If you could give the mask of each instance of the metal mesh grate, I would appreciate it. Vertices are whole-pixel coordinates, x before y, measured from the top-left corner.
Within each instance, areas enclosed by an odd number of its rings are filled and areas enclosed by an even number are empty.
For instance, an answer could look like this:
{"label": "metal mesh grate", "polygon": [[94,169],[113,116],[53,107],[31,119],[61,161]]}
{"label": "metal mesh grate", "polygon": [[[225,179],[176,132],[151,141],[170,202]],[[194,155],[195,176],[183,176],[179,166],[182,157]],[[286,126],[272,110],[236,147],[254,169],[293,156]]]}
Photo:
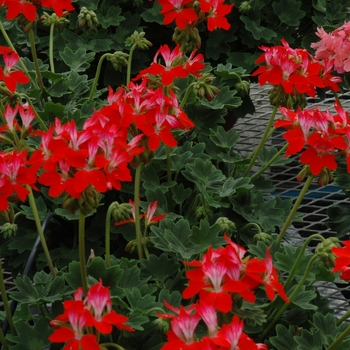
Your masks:
{"label": "metal mesh grate", "polygon": [[[348,198],[343,193],[341,189],[335,185],[320,186],[316,185],[311,185],[299,208],[299,212],[303,213],[303,221],[294,223],[287,231],[286,241],[296,246],[302,244],[303,239],[315,233],[321,234],[326,237],[336,235],[330,228],[325,225],[328,219],[327,212],[328,207],[335,203],[347,202]],[[255,115],[248,115],[243,118],[239,119],[235,127],[241,136],[235,148],[245,157],[249,155],[258,144],[261,138],[272,112],[272,108],[269,102],[268,92],[271,87],[261,87],[257,84],[252,84],[251,89],[251,97],[256,109]],[[294,201],[298,196],[305,182],[299,183],[296,179],[297,175],[302,168],[298,160],[299,156],[295,156],[291,163],[283,167],[271,167],[264,175],[267,179],[271,180],[275,188],[275,195],[277,195],[282,199],[290,199]],[[340,286],[333,283],[317,283],[318,289],[321,295],[330,299],[330,303],[337,316],[343,315],[350,307],[348,297],[350,300],[350,285],[346,284]],[[309,99],[307,109],[316,106],[323,110],[329,109],[333,114],[335,98],[333,94],[328,96],[323,100]],[[285,130],[277,129],[267,143],[265,147],[275,147],[279,149],[283,147],[285,142],[281,135]],[[341,104],[345,110],[350,110],[350,91],[340,96]]]}

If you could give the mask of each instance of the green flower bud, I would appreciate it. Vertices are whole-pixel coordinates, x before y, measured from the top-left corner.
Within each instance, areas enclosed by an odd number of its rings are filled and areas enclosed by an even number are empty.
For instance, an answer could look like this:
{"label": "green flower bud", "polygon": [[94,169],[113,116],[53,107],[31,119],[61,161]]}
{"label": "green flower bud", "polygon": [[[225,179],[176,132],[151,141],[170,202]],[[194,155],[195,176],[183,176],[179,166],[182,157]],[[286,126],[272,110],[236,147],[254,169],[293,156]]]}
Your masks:
{"label": "green flower bud", "polygon": [[250,85],[248,81],[242,80],[236,84],[235,87],[235,88],[240,96],[242,96],[242,97],[248,94],[249,93],[249,89]]}
{"label": "green flower bud", "polygon": [[306,176],[308,176],[312,175],[311,170],[310,172],[310,167],[309,165],[305,165],[302,169],[298,174],[297,177],[297,181],[299,182],[303,181]]}
{"label": "green flower bud", "polygon": [[317,245],[315,252],[319,259],[325,266],[326,267],[330,269],[334,267],[335,257],[332,251],[333,246],[334,247],[340,247],[340,243],[338,238],[334,237],[331,237],[326,239],[322,242]]}
{"label": "green flower bud", "polygon": [[251,9],[252,8],[250,4],[250,1],[243,1],[239,7],[238,9],[240,13],[245,14],[247,14]]}
{"label": "green flower bud", "polygon": [[268,245],[272,242],[272,238],[270,234],[264,232],[260,232],[254,235],[254,240],[257,241],[261,241],[266,244]]}
{"label": "green flower bud", "polygon": [[216,224],[220,225],[221,231],[227,233],[227,235],[231,236],[233,232],[237,231],[236,230],[236,226],[234,222],[233,222],[229,219],[225,217],[221,217],[217,219]]}
{"label": "green flower bud", "polygon": [[14,222],[14,212],[13,208],[11,204],[9,204],[7,210],[1,211],[0,212],[0,225],[5,225],[3,224],[9,223],[13,224]]}
{"label": "green flower bud", "polygon": [[209,206],[199,206],[196,210],[196,218],[197,220],[204,219],[210,219],[212,217],[213,213]]}
{"label": "green flower bud", "polygon": [[82,7],[79,14],[77,18],[77,26],[81,28],[84,31],[91,29],[97,31],[97,27],[99,26],[99,22],[98,20],[95,12],[91,10],[89,10],[85,7]]}
{"label": "green flower bud", "polygon": [[186,26],[184,29],[180,29],[176,27],[172,38],[175,43],[178,44],[180,43],[180,50],[184,52],[191,52],[200,48],[201,44],[201,37],[200,37],[198,29],[195,27],[190,26]]}
{"label": "green flower bud", "polygon": [[124,203],[120,204],[118,202],[114,202],[113,204],[112,211],[111,213],[112,217],[116,223],[131,219],[132,213],[131,211],[132,205],[128,203]]}
{"label": "green flower bud", "polygon": [[152,43],[148,40],[145,37],[145,32],[141,32],[135,31],[134,32],[131,36],[126,39],[125,43],[127,46],[131,46],[135,44],[137,48],[142,49],[147,49],[152,46]]}
{"label": "green flower bud", "polygon": [[67,193],[65,194],[64,195],[62,201],[62,208],[67,210],[68,211],[73,214],[79,209],[79,203],[77,198],[72,197]]}
{"label": "green flower bud", "polygon": [[3,234],[4,238],[11,237],[13,235],[15,236],[17,232],[18,229],[17,224],[7,222],[9,223],[5,223],[1,228],[1,230],[0,232]]}
{"label": "green flower bud", "polygon": [[170,327],[170,324],[168,319],[162,318],[160,317],[156,319],[151,323],[155,326],[156,331],[159,331],[160,334],[165,334],[169,331]]}
{"label": "green flower bud", "polygon": [[213,82],[215,78],[208,73],[205,73],[201,75],[203,76],[198,77],[194,85],[193,86],[193,90],[196,95],[200,98],[202,98],[205,96],[208,100],[212,100],[220,91],[216,86],[212,85],[212,81]]}
{"label": "green flower bud", "polygon": [[322,168],[321,172],[319,176],[318,183],[320,186],[324,185],[324,186],[333,181],[333,176],[332,171],[327,168]]}
{"label": "green flower bud", "polygon": [[81,194],[82,196],[78,199],[79,207],[81,213],[85,216],[89,214],[95,210],[99,206],[99,202],[100,194],[93,186],[88,186]]}
{"label": "green flower bud", "polygon": [[123,66],[128,66],[128,59],[129,55],[120,51],[118,51],[114,53],[113,54],[110,58],[110,60],[114,68],[115,69],[121,72]]}
{"label": "green flower bud", "polygon": [[21,27],[22,27],[24,32],[28,32],[29,30],[34,28],[36,24],[37,16],[36,18],[33,22],[28,20],[23,14],[20,14],[16,19],[17,24]]}
{"label": "green flower bud", "polygon": [[59,29],[63,27],[65,24],[69,24],[71,22],[66,18],[65,18],[69,13],[67,10],[65,13],[64,11],[62,17],[58,17],[56,14],[56,13],[51,14],[51,15],[45,12],[43,12],[43,14],[40,18],[44,26],[51,26],[53,23],[55,26],[55,28]]}

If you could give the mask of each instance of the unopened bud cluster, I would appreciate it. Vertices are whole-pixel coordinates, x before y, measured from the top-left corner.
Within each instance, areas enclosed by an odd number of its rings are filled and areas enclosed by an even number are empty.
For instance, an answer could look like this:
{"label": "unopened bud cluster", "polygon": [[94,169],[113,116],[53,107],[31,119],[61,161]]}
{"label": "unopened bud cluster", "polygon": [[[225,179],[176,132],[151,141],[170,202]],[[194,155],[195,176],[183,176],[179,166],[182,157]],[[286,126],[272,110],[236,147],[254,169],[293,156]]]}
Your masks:
{"label": "unopened bud cluster", "polygon": [[98,20],[95,12],[91,10],[89,10],[85,7],[82,7],[78,16],[78,26],[84,31],[90,29],[95,29],[99,25],[99,21]]}
{"label": "unopened bud cluster", "polygon": [[124,203],[120,204],[118,202],[114,202],[116,203],[113,203],[113,206],[111,214],[115,222],[123,222],[121,221],[129,220],[132,214],[131,210],[132,206],[132,205],[128,203]]}
{"label": "unopened bud cluster", "polygon": [[110,58],[110,60],[114,68],[115,69],[121,72],[123,67],[126,66],[128,66],[128,60],[129,56],[128,54],[121,51],[116,51]]}
{"label": "unopened bud cluster", "polygon": [[193,90],[196,95],[200,98],[206,97],[208,100],[212,100],[220,91],[217,87],[212,84],[215,78],[208,73],[204,73],[201,77],[198,77],[193,87]]}
{"label": "unopened bud cluster", "polygon": [[248,81],[242,80],[236,84],[235,87],[236,90],[241,97],[242,97],[246,96],[249,92],[249,89],[250,85]]}
{"label": "unopened bud cluster", "polygon": [[315,252],[319,259],[325,266],[326,267],[330,269],[334,267],[335,257],[332,251],[333,246],[334,247],[340,247],[339,239],[335,237],[329,237],[322,242],[317,245]]}
{"label": "unopened bud cluster", "polygon": [[173,35],[173,40],[176,44],[180,43],[180,50],[183,52],[191,52],[200,48],[201,44],[201,38],[199,34],[198,29],[195,27],[187,26],[183,29],[179,29],[177,26],[176,28]]}
{"label": "unopened bud cluster", "polygon": [[67,11],[63,13],[62,17],[58,17],[56,14],[56,13],[51,14],[51,15],[46,12],[43,12],[43,14],[40,18],[44,26],[51,26],[53,23],[55,26],[55,28],[60,28],[64,26],[65,24],[69,24],[71,22],[66,18],[65,17],[70,13]]}
{"label": "unopened bud cluster", "polygon": [[127,46],[131,46],[135,44],[137,48],[145,50],[152,46],[152,43],[148,40],[145,37],[145,32],[142,32],[134,31],[134,33],[129,37],[125,41]]}
{"label": "unopened bud cluster", "polygon": [[285,107],[289,109],[293,109],[296,110],[299,106],[302,110],[306,105],[307,103],[306,99],[305,94],[301,94],[296,91],[292,94],[286,93],[281,85],[275,85],[269,92],[270,104],[273,106],[278,106]]}
{"label": "unopened bud cluster", "polygon": [[236,231],[236,224],[226,217],[221,217],[217,219],[216,224],[218,224],[220,226],[221,232],[224,232],[229,236],[233,235],[231,234]]}

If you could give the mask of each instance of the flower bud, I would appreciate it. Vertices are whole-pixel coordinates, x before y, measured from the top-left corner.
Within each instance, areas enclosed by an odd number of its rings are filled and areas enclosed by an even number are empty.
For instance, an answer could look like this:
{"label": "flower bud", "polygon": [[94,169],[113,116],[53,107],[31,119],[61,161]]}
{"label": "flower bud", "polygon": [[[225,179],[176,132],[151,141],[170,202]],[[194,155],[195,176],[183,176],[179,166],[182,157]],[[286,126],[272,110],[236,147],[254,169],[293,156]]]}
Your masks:
{"label": "flower bud", "polygon": [[79,209],[79,202],[77,198],[72,197],[67,193],[63,196],[62,203],[62,208],[67,210],[68,211],[73,214]]}
{"label": "flower bud", "polygon": [[185,28],[181,30],[182,29],[176,28],[175,30],[172,38],[175,43],[178,44],[180,43],[180,50],[183,52],[191,52],[200,48],[201,44],[201,37],[200,37],[198,29],[195,27],[190,26],[186,26]]}
{"label": "flower bud", "polygon": [[128,66],[128,59],[129,55],[126,53],[121,52],[123,51],[116,51],[118,52],[114,52],[112,56],[111,55],[110,60],[114,68],[115,69],[121,72],[123,66]]}
{"label": "flower bud", "polygon": [[213,80],[214,82],[214,77],[212,76],[208,73],[205,73],[201,75],[203,76],[197,77],[196,81],[193,86],[193,90],[196,95],[200,98],[202,98],[205,96],[208,100],[212,100],[220,91],[216,86],[212,85]]}
{"label": "flower bud", "polygon": [[309,165],[305,165],[302,169],[298,174],[297,177],[297,181],[299,182],[303,181],[306,176],[308,176],[312,175],[311,170],[310,172],[310,167]]}
{"label": "flower bud", "polygon": [[329,268],[329,269],[334,267],[335,257],[332,251],[333,246],[334,247],[340,247],[340,243],[338,238],[334,237],[329,237],[322,242],[317,245],[315,252],[319,259],[324,265],[325,267]]}
{"label": "flower bud", "polygon": [[14,222],[14,212],[13,208],[11,204],[9,204],[7,210],[0,211],[0,225],[5,225],[3,224],[9,223],[13,224]]}
{"label": "flower bud", "polygon": [[99,202],[100,194],[93,186],[88,186],[81,194],[82,196],[78,199],[79,207],[81,213],[85,216],[93,212],[99,206]]}
{"label": "flower bud", "polygon": [[221,217],[217,219],[216,224],[218,224],[220,226],[221,230],[221,232],[225,232],[228,236],[231,236],[233,232],[237,231],[236,230],[236,226],[235,223],[231,221],[231,220],[225,217]]}
{"label": "flower bud", "polygon": [[58,17],[56,14],[56,13],[51,14],[51,15],[45,12],[43,12],[43,14],[40,18],[44,26],[51,26],[51,24],[55,24],[55,28],[62,28],[65,24],[69,24],[71,22],[66,18],[65,18],[69,13],[68,11],[64,11],[62,17]]}
{"label": "flower bud", "polygon": [[33,22],[28,20],[23,14],[20,14],[16,19],[17,24],[24,29],[22,30],[27,33],[29,30],[34,28],[36,24],[37,16]]}
{"label": "flower bud", "polygon": [[145,32],[141,32],[135,31],[134,32],[131,36],[127,38],[125,42],[127,46],[131,46],[135,44],[136,44],[136,47],[140,49],[147,49],[152,46],[152,43],[148,40],[145,37]]}
{"label": "flower bud", "polygon": [[15,236],[17,232],[18,229],[17,224],[7,222],[9,223],[5,223],[1,228],[1,230],[0,232],[3,234],[4,238],[10,237],[14,235]]}
{"label": "flower bud", "polygon": [[247,14],[251,9],[252,8],[250,4],[250,1],[243,1],[239,7],[238,9],[240,13],[245,14]]}
{"label": "flower bud", "polygon": [[236,90],[241,97],[242,97],[248,94],[249,93],[249,89],[250,85],[248,81],[242,80],[236,84],[235,87]]}
{"label": "flower bud", "polygon": [[155,326],[156,331],[159,331],[160,334],[165,334],[169,331],[170,327],[170,325],[168,319],[162,318],[160,317],[156,319],[151,323]]}
{"label": "flower bud", "polygon": [[254,235],[254,240],[259,241],[261,241],[266,244],[269,245],[272,243],[272,236],[269,234],[264,232],[260,232]]}
{"label": "flower bud", "polygon": [[212,217],[213,213],[209,206],[199,206],[196,210],[196,219],[199,220],[204,219],[208,219]]}
{"label": "flower bud", "polygon": [[330,169],[326,168],[322,168],[321,172],[319,176],[318,183],[321,186],[326,185],[331,182],[332,182],[333,178],[332,171]]}
{"label": "flower bud", "polygon": [[91,10],[89,10],[85,7],[82,7],[78,16],[77,21],[77,26],[81,28],[84,31],[91,29],[94,29],[96,32],[99,25],[99,21],[98,20],[95,12]]}
{"label": "flower bud", "polygon": [[118,202],[114,202],[113,204],[112,211],[111,213],[112,217],[116,223],[125,221],[130,219],[132,215],[131,209],[132,207],[132,205],[128,203],[124,203],[120,204]]}

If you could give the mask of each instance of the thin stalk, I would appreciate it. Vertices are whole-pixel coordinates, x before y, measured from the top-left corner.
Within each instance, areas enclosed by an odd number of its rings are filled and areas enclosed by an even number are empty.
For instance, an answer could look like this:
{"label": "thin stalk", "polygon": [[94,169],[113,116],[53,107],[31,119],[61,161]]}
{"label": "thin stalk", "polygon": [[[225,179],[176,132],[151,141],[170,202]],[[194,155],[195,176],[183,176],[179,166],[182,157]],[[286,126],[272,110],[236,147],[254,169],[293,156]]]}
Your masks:
{"label": "thin stalk", "polygon": [[99,345],[101,346],[99,347],[112,347],[119,350],[124,350],[126,349],[121,346],[117,344],[111,343],[104,343]]}
{"label": "thin stalk", "polygon": [[54,35],[55,23],[51,23],[50,28],[49,45],[49,57],[51,72],[54,73],[55,73],[54,62],[53,49],[53,45],[54,39],[53,41]]}
{"label": "thin stalk", "polygon": [[112,202],[114,203],[111,203],[108,209],[106,216],[105,236],[105,250],[106,262],[106,266],[107,268],[111,266],[110,255],[110,227],[112,212],[116,202]]}
{"label": "thin stalk", "polygon": [[[171,162],[170,147],[166,145],[166,154],[167,172],[167,181],[170,183],[172,181],[171,168]],[[173,199],[171,193],[171,192],[169,189],[168,196],[169,204],[169,208],[172,213],[173,210]]]}
{"label": "thin stalk", "polygon": [[276,155],[269,160],[262,168],[251,177],[251,182],[252,182],[257,178],[267,169],[274,163],[287,148],[288,146],[287,142],[276,154]]}
{"label": "thin stalk", "polygon": [[1,255],[0,257],[0,290],[3,304],[6,315],[11,332],[12,335],[17,335],[16,329],[15,328],[9,303],[7,296],[5,283],[4,281],[3,268],[1,259]]}
{"label": "thin stalk", "polygon": [[278,110],[278,106],[274,106],[270,119],[267,125],[264,133],[262,137],[258,146],[253,154],[247,169],[246,170],[244,174],[244,176],[248,176],[248,175],[250,171],[253,167],[258,156],[263,146],[268,138],[268,136]]}
{"label": "thin stalk", "polygon": [[259,225],[255,223],[249,223],[247,224],[240,229],[239,228],[239,233],[240,233],[251,227],[253,227],[257,228],[258,232],[261,233],[261,229]]}
{"label": "thin stalk", "polygon": [[261,335],[259,341],[263,341],[268,334],[271,329],[276,323],[287,308],[289,305],[294,299],[304,284],[309,274],[311,269],[314,262],[318,258],[315,254],[310,260],[308,264],[305,272],[303,276],[303,277],[294,290],[290,297],[289,298],[288,296],[289,302],[284,304],[277,312],[271,322],[270,323],[269,321],[267,326]]}
{"label": "thin stalk", "polygon": [[135,176],[134,191],[134,199],[135,221],[136,237],[138,256],[140,260],[143,258],[142,235],[141,231],[140,212],[140,207],[139,203],[140,199],[139,200],[140,194],[140,186],[141,178],[142,164],[139,164],[136,168]]}
{"label": "thin stalk", "polygon": [[1,327],[0,328],[0,341],[3,347],[3,350],[8,350],[8,347],[7,342]]}
{"label": "thin stalk", "polygon": [[80,267],[82,283],[83,290],[85,297],[86,295],[88,290],[87,273],[86,265],[85,250],[85,217],[80,211],[79,220],[79,253]]}
{"label": "thin stalk", "polygon": [[88,103],[91,103],[97,86],[100,74],[102,67],[103,60],[107,57],[112,56],[112,54],[108,53],[106,53],[102,55],[98,63],[93,84],[88,101]]}
{"label": "thin stalk", "polygon": [[45,237],[42,228],[37,208],[34,196],[31,187],[27,185],[26,188],[27,188],[29,192],[28,197],[30,206],[32,210],[33,215],[36,226],[40,239],[43,250],[51,273],[54,279],[56,276],[56,272],[53,265],[49,250],[48,249]]}
{"label": "thin stalk", "polygon": [[336,348],[350,333],[350,326],[346,328],[326,350],[332,350]]}
{"label": "thin stalk", "polygon": [[310,186],[313,180],[313,175],[309,175],[303,187],[288,216],[276,240],[277,242],[281,242],[281,241],[295,214]]}
{"label": "thin stalk", "polygon": [[133,53],[137,46],[137,44],[135,43],[131,46],[128,59],[127,71],[126,82],[126,86],[128,85],[131,79],[131,65]]}
{"label": "thin stalk", "polygon": [[349,310],[337,321],[336,325],[339,326],[341,325],[341,323],[348,319],[350,316],[350,310]]}
{"label": "thin stalk", "polygon": [[30,29],[28,33],[29,34],[29,38],[31,49],[32,56],[35,69],[37,76],[40,89],[41,90],[43,99],[46,101],[46,94],[43,82],[38,60],[35,45],[35,41],[33,29]]}
{"label": "thin stalk", "polygon": [[307,238],[307,239],[304,243],[300,252],[294,264],[288,277],[288,278],[284,284],[284,288],[286,291],[288,287],[294,276],[298,266],[299,266],[300,262],[304,255],[304,253],[306,249],[310,242],[314,239],[320,239],[323,243],[325,240],[325,239],[322,235],[318,234],[314,234]]}
{"label": "thin stalk", "polygon": [[187,88],[183,98],[179,106],[181,108],[183,108],[188,98],[192,88],[195,84],[196,83],[191,83]]}

